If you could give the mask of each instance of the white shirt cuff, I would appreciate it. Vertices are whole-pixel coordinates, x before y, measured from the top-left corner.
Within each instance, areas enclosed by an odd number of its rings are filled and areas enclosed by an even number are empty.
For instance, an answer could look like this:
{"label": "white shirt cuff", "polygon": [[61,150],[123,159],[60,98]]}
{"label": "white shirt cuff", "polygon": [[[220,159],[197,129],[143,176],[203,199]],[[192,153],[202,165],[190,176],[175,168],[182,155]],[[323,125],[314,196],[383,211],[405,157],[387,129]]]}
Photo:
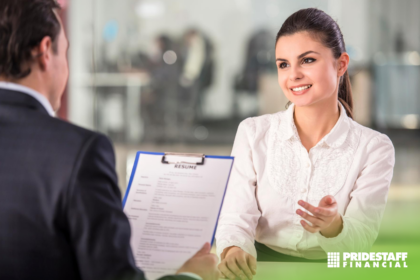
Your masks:
{"label": "white shirt cuff", "polygon": [[250,241],[246,241],[246,239],[244,238],[239,241],[240,240],[232,240],[228,241],[224,240],[218,243],[216,239],[217,256],[219,257],[219,261],[222,261],[222,256],[221,256],[224,250],[229,247],[235,246],[240,248],[247,253],[255,257],[256,259],[257,255],[254,243]]}
{"label": "white shirt cuff", "polygon": [[177,275],[183,275],[188,276],[195,279],[199,280],[203,280],[200,276],[194,273],[187,272],[183,272],[185,273],[181,273]]}
{"label": "white shirt cuff", "polygon": [[341,232],[335,237],[328,238],[317,232],[316,235],[318,239],[319,243],[322,243],[330,245],[334,245],[342,241],[346,238],[348,231],[348,222],[345,217],[344,217],[340,214],[341,217],[343,222],[343,228]]}

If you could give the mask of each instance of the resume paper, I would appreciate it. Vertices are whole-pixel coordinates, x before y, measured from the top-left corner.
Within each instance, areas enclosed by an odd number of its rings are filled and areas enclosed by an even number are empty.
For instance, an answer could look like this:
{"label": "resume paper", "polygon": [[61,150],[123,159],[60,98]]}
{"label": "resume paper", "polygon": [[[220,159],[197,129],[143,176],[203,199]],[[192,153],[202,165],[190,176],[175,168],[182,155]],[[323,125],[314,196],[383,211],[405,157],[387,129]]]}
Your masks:
{"label": "resume paper", "polygon": [[148,280],[153,280],[168,274],[173,274],[207,242],[212,242],[233,162],[233,157],[206,156],[203,165],[194,164],[202,159],[178,156],[165,156],[169,164],[162,163],[163,154],[138,152],[124,201],[124,212],[128,216],[131,227],[131,245],[137,266],[144,271]]}

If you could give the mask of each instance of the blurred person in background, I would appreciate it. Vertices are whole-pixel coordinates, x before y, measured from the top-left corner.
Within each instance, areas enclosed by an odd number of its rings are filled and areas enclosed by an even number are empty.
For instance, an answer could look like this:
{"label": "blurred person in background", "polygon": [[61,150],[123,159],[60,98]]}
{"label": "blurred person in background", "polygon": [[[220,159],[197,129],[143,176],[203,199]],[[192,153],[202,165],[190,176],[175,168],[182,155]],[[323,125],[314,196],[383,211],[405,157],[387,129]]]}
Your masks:
{"label": "blurred person in background", "polygon": [[183,62],[181,73],[179,80],[180,87],[178,95],[181,135],[189,134],[192,130],[193,123],[202,112],[201,110],[204,91],[206,89],[212,84],[213,80],[214,63],[213,56],[213,47],[209,39],[201,32],[195,29],[190,29],[184,34],[181,45],[181,54]]}
{"label": "blurred person in background", "polygon": [[332,18],[321,10],[310,8],[297,11],[286,20],[277,34],[275,50],[279,84],[291,104],[286,111],[247,119],[239,125],[232,152],[235,160],[216,234],[217,252],[221,258],[219,269],[228,279],[251,279],[256,272],[256,261],[284,262],[327,262],[327,252],[368,252],[376,239],[386,203],[395,163],[394,146],[387,136],[357,123],[353,120],[351,87],[347,71],[349,60],[342,34],[338,25]]}
{"label": "blurred person in background", "polygon": [[[54,113],[60,106],[60,102],[68,77],[67,49],[69,45],[62,25],[57,13],[59,6],[54,0],[1,0],[0,5],[0,223],[0,279],[55,279],[92,279],[145,279],[143,272],[136,267],[130,246],[130,224],[122,210],[120,193],[115,172],[115,159],[112,144],[105,136],[76,126],[55,118]],[[211,247],[208,243],[178,270],[177,275],[167,276],[160,279],[206,279],[213,280],[219,278],[216,267],[217,257],[209,253]]]}
{"label": "blurred person in background", "polygon": [[169,36],[162,34],[155,39],[155,50],[150,60],[151,62],[147,70],[151,79],[150,84],[146,87],[142,93],[142,114],[145,121],[146,140],[152,140],[158,143],[166,141],[176,140],[177,136],[177,132],[178,118],[177,113],[179,104],[177,98],[179,80],[181,67],[176,54],[178,49],[175,42]]}
{"label": "blurred person in background", "polygon": [[[253,96],[257,96],[258,91],[260,88],[260,79],[263,74],[267,72],[271,72],[273,68],[272,58],[274,50],[272,43],[272,36],[270,32],[264,29],[256,32],[252,35],[248,42],[244,61],[245,61],[242,71],[235,77],[234,86],[235,97],[234,108],[234,114],[237,118],[241,115],[239,105],[240,100],[238,95],[243,94]],[[255,105],[253,112],[257,113],[259,107]]]}

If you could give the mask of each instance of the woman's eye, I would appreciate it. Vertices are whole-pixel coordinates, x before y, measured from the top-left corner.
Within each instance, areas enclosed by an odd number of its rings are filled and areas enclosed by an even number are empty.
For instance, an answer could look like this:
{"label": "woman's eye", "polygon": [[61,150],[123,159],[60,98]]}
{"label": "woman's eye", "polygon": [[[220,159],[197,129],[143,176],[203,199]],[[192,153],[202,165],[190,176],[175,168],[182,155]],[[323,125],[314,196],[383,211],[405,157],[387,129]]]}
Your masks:
{"label": "woman's eye", "polygon": [[315,59],[311,58],[304,58],[303,61],[305,63],[310,63],[315,61]]}
{"label": "woman's eye", "polygon": [[279,64],[279,68],[284,69],[286,66],[287,68],[287,63],[284,62]]}

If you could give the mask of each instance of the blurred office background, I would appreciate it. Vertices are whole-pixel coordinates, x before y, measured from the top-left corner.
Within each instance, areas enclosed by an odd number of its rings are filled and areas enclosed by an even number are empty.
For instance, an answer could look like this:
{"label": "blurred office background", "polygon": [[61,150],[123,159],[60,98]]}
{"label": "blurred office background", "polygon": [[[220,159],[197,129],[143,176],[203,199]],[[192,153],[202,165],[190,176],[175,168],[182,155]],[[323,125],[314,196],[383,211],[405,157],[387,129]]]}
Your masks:
{"label": "blurred office background", "polygon": [[395,240],[417,242],[420,231],[420,224],[415,212],[420,213],[420,20],[420,0],[230,0],[61,0],[63,7],[62,14],[71,44],[69,56],[70,68],[70,80],[60,113],[61,117],[81,126],[102,132],[111,138],[115,146],[120,187],[125,192],[136,151],[143,150],[162,152],[197,152],[209,154],[229,155],[238,124],[244,118],[284,110],[287,102],[277,82],[274,52],[274,38],[283,21],[291,14],[301,8],[316,7],[328,12],[340,24],[351,60],[349,71],[353,88],[355,120],[362,124],[387,134],[393,142],[396,150],[396,167],[381,231],[376,246]]}

